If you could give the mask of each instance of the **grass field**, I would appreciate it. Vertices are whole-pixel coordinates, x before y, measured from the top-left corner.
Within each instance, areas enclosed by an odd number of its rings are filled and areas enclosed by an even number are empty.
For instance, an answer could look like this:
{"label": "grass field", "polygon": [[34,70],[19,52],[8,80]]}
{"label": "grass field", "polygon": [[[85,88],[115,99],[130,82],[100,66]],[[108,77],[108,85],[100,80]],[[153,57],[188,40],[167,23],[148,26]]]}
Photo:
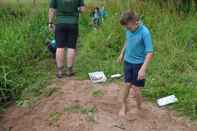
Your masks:
{"label": "grass field", "polygon": [[[143,91],[144,95],[154,101],[158,98],[168,95],[174,94],[178,97],[179,102],[171,107],[183,114],[187,115],[194,119],[197,119],[197,61],[195,61],[197,57],[197,38],[196,40],[197,29],[196,16],[194,11],[187,15],[178,15],[173,7],[174,6],[162,9],[158,5],[153,2],[138,3],[135,1],[126,0],[124,1],[119,0],[115,1],[110,1],[106,2],[106,6],[109,12],[109,15],[102,26],[96,31],[89,26],[88,12],[81,17],[80,24],[80,41],[76,67],[77,75],[77,79],[88,79],[87,73],[94,71],[101,70],[105,72],[107,76],[117,73],[122,73],[122,65],[119,65],[116,61],[124,42],[124,32],[119,23],[119,17],[122,11],[126,10],[129,8],[135,9],[141,16],[143,21],[151,30],[153,38],[155,50],[155,58],[149,69],[147,81],[147,86]],[[20,100],[35,98],[33,96],[38,96],[42,93],[42,89],[46,87],[48,80],[54,78],[54,64],[46,49],[45,40],[52,36],[47,31],[47,3],[33,7],[30,5],[8,5],[0,9],[0,66],[0,92],[3,99],[14,99],[20,102]]]}
{"label": "grass field", "polygon": [[[1,0],[0,2],[4,4],[7,3],[11,4],[15,4],[19,3],[28,4],[33,3],[33,0]],[[49,1],[47,0],[36,0],[36,3],[46,3]]]}

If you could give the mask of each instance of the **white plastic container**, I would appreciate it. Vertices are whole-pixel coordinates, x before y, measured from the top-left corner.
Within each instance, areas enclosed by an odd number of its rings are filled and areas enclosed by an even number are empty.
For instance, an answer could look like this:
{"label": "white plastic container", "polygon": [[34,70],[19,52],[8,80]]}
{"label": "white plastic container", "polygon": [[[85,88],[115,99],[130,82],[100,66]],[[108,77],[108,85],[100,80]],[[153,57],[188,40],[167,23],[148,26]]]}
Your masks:
{"label": "white plastic container", "polygon": [[115,74],[110,76],[112,77],[110,78],[119,78],[123,75],[119,74]]}
{"label": "white plastic container", "polygon": [[157,104],[160,106],[163,106],[177,102],[178,100],[175,95],[169,95],[171,96],[164,97],[157,100]]}
{"label": "white plastic container", "polygon": [[90,80],[94,83],[98,83],[105,82],[107,79],[104,73],[105,72],[99,71],[95,72],[89,73]]}

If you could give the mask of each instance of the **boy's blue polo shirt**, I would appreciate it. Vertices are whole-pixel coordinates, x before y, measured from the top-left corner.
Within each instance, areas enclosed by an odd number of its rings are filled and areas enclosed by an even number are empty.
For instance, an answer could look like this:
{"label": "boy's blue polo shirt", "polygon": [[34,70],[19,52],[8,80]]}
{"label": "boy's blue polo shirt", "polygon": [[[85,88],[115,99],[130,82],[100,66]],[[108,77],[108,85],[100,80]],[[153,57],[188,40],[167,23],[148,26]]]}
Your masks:
{"label": "boy's blue polo shirt", "polygon": [[135,32],[132,32],[128,30],[126,32],[126,46],[124,60],[129,63],[134,64],[143,64],[147,53],[152,52],[153,52],[153,47],[151,35],[148,29],[145,25],[141,24]]}

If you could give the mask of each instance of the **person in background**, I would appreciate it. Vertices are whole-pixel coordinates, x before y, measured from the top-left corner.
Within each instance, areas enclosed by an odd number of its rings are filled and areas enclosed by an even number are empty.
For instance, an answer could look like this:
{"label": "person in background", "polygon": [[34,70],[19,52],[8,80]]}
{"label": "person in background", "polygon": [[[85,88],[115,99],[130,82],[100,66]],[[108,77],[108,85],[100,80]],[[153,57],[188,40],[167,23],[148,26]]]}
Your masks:
{"label": "person in background", "polygon": [[[84,11],[85,9],[84,0],[74,0],[76,1],[70,0],[50,0],[48,18],[49,26],[49,30],[52,31],[55,23],[55,38],[57,45],[56,56],[57,74],[57,78],[62,78],[64,73],[63,74],[64,64],[64,49],[66,46],[67,50],[67,71],[65,75],[70,76],[74,75],[73,67],[74,65],[76,53],[76,47],[78,36],[78,23],[79,13]],[[54,21],[54,17],[56,17],[55,22]]]}
{"label": "person in background", "polygon": [[118,59],[119,62],[122,62],[124,59],[124,66],[125,86],[122,90],[122,97],[121,99],[122,105],[121,109],[119,113],[120,116],[125,116],[128,110],[127,104],[127,100],[129,93],[130,89],[132,89],[134,97],[136,101],[139,112],[142,108],[142,106],[143,98],[141,94],[141,90],[145,85],[145,79],[148,66],[151,61],[153,57],[153,48],[151,34],[149,30],[144,24],[140,22],[138,15],[133,11],[128,11],[124,13],[123,14],[120,21],[121,25],[125,28],[126,32],[126,41],[124,46]]}
{"label": "person in background", "polygon": [[102,23],[107,16],[108,15],[106,10],[104,6],[102,6],[101,10],[100,8]]}
{"label": "person in background", "polygon": [[96,27],[100,25],[101,21],[101,13],[99,7],[95,7],[91,13],[92,14],[90,14],[93,26]]}

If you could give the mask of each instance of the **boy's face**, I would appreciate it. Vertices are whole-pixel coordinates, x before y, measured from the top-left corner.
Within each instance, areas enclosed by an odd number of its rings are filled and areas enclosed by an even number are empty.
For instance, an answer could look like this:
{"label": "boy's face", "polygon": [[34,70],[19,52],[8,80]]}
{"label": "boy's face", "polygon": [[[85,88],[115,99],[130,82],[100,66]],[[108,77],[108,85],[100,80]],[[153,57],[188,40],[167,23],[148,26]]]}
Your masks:
{"label": "boy's face", "polygon": [[135,31],[137,29],[138,25],[138,21],[136,20],[132,20],[128,22],[125,26],[128,30],[133,31]]}

